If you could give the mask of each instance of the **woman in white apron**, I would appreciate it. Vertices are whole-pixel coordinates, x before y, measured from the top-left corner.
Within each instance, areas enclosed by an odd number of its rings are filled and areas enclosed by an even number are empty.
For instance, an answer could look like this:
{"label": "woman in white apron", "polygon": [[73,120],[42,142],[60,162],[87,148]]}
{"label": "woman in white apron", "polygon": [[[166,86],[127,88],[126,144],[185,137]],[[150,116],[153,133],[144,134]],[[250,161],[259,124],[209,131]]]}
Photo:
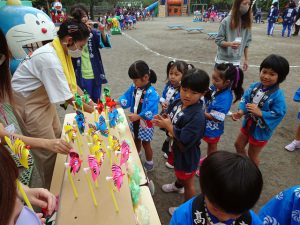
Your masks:
{"label": "woman in white apron", "polygon": [[[14,114],[14,110],[13,109],[14,103],[11,84],[11,75],[9,69],[9,51],[5,36],[0,29],[0,95],[0,139],[2,144],[6,147],[4,137],[6,136],[15,138],[19,138],[25,142],[25,143],[33,148],[43,148],[53,152],[67,154],[70,150],[72,146],[63,140],[61,139],[48,139],[34,138],[23,136],[17,120]],[[29,159],[29,167],[26,169],[22,167],[17,157],[13,157],[18,167],[20,175],[19,174],[19,179],[24,185],[28,185],[31,187],[41,187],[40,177],[33,160]]]}
{"label": "woman in white apron", "polygon": [[[12,79],[12,85],[14,93],[15,103],[15,108],[18,120],[24,135],[40,138],[51,139],[60,137],[61,133],[61,127],[58,115],[56,110],[55,103],[67,102],[71,105],[74,100],[74,94],[78,92],[81,96],[83,94],[76,84],[76,78],[72,64],[71,57],[80,57],[82,48],[87,42],[89,35],[89,31],[86,25],[72,20],[68,20],[60,25],[58,32],[58,36],[51,42],[37,49],[31,56],[26,58],[18,67]],[[44,188],[50,188],[51,181],[56,158],[56,153],[47,151],[43,148],[38,151],[32,151],[37,167],[40,173]],[[84,110],[88,112],[92,112],[94,103],[90,101],[89,105],[84,103]]]}

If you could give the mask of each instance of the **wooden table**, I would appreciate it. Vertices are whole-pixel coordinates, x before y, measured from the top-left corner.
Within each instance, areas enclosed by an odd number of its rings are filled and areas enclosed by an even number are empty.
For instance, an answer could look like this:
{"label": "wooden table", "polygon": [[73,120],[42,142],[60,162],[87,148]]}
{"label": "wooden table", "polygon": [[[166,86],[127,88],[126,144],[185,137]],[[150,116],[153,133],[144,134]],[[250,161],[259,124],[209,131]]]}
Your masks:
{"label": "wooden table", "polygon": [[[60,196],[59,209],[56,218],[56,225],[123,225],[137,225],[132,204],[128,181],[128,178],[125,174],[122,188],[120,192],[116,191],[115,196],[120,209],[118,213],[115,210],[110,192],[108,181],[106,181],[106,176],[111,176],[110,161],[106,153],[98,181],[99,187],[95,188],[94,182],[93,187],[98,204],[98,208],[94,206],[83,171],[83,167],[88,167],[87,161],[88,149],[88,142],[86,136],[82,137],[83,146],[82,167],[78,174],[74,178],[74,182],[79,194],[77,201],[74,197],[71,186],[66,171],[64,163],[68,161],[67,156],[62,155],[58,155],[55,166],[51,187],[51,192]],[[110,130],[116,137],[120,138],[120,144],[124,139],[128,141],[130,146],[131,152],[130,156],[140,169],[141,173],[141,184],[145,184],[147,180],[131,134],[128,125],[123,109],[118,109],[119,113],[125,117],[123,125],[126,125],[126,131],[121,135],[116,128]],[[144,205],[149,211],[150,225],[160,225],[161,223],[159,218],[150,192],[148,186],[141,186],[140,204]],[[64,124],[69,123],[73,123],[75,113],[65,115]],[[85,113],[86,121],[93,123],[94,119],[93,115]],[[122,166],[123,173],[126,173],[126,167]],[[107,145],[107,138],[101,137]],[[113,161],[119,162],[119,159],[115,158]],[[76,144],[73,148],[77,149]]]}

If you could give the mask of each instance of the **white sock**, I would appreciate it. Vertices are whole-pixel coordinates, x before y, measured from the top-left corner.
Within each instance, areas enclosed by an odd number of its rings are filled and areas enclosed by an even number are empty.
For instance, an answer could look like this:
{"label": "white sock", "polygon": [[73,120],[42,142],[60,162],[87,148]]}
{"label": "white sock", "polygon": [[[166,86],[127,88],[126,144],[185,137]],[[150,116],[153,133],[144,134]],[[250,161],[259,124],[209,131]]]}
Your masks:
{"label": "white sock", "polygon": [[146,163],[149,165],[153,165],[154,164],[153,161],[154,160],[148,161],[146,159]]}
{"label": "white sock", "polygon": [[296,140],[293,141],[293,142],[298,145],[299,143],[300,145],[300,141]]}

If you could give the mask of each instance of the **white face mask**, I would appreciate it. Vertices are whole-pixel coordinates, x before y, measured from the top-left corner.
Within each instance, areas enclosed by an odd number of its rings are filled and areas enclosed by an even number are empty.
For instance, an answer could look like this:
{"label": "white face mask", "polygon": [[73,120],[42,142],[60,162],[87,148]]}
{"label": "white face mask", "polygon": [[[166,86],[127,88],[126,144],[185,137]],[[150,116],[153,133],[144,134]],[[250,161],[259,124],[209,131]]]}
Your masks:
{"label": "white face mask", "polygon": [[68,55],[69,55],[73,58],[80,58],[82,55],[82,50],[78,49],[74,50],[68,49]]}
{"label": "white face mask", "polygon": [[0,54],[0,66],[5,62],[6,58],[7,57],[3,54]]}
{"label": "white face mask", "polygon": [[239,10],[241,14],[241,15],[245,15],[248,11],[250,7],[247,5],[240,5],[240,9]]}
{"label": "white face mask", "polygon": [[22,210],[19,215],[18,219],[16,221],[15,225],[29,225],[27,224],[34,225],[41,225],[41,222],[39,218],[32,210],[25,206],[24,206]]}

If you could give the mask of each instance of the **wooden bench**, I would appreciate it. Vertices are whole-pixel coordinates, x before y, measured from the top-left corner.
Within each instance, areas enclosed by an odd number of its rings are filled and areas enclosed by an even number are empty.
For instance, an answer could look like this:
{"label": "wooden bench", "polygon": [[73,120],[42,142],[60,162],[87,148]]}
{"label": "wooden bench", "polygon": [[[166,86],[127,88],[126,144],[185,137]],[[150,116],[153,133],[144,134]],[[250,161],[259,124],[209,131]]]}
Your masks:
{"label": "wooden bench", "polygon": [[219,32],[209,32],[208,34],[207,32],[208,38],[206,39],[215,39],[217,37],[218,33]]}
{"label": "wooden bench", "polygon": [[169,29],[174,30],[179,30],[184,29],[184,26],[182,25],[168,25]]}
{"label": "wooden bench", "polygon": [[204,29],[200,27],[196,27],[198,28],[186,28],[185,30],[189,33],[198,32],[203,33],[203,31]]}

